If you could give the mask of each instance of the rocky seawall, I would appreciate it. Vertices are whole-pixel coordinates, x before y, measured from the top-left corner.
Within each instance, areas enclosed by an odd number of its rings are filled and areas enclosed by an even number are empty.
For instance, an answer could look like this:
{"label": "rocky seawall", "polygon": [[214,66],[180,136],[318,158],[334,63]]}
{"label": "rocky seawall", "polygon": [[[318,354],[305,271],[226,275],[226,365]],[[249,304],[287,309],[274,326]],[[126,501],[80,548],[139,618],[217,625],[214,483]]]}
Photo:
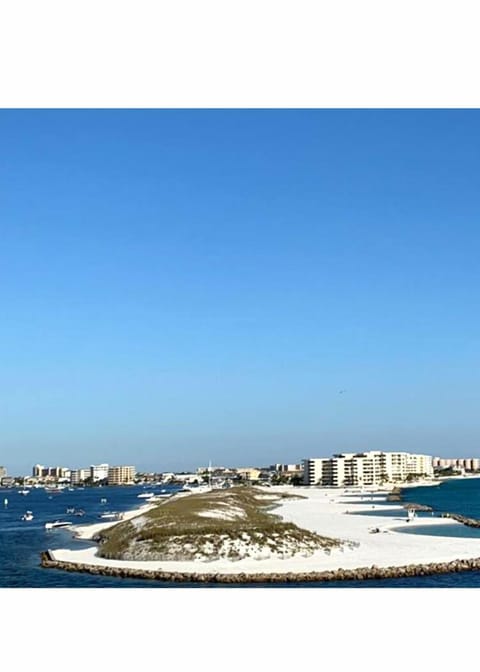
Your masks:
{"label": "rocky seawall", "polygon": [[451,513],[443,513],[442,516],[444,518],[448,518],[456,521],[466,526],[474,528],[480,528],[480,520],[466,517],[459,514]]}
{"label": "rocky seawall", "polygon": [[64,571],[88,573],[98,575],[126,578],[146,579],[165,582],[242,584],[261,583],[294,583],[362,580],[373,579],[386,579],[410,577],[480,570],[480,558],[464,560],[456,560],[448,562],[423,564],[413,564],[396,567],[378,567],[374,565],[356,569],[342,569],[316,572],[294,573],[257,573],[253,574],[241,573],[234,574],[208,573],[192,573],[170,572],[159,570],[153,571],[82,564],[55,560],[48,550],[41,554],[41,567],[59,569]]}

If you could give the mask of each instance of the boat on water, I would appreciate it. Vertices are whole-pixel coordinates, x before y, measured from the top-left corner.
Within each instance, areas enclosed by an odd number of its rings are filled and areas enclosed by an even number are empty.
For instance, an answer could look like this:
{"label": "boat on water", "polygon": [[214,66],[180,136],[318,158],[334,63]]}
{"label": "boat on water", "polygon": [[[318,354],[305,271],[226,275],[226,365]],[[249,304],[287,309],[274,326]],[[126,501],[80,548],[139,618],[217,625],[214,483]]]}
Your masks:
{"label": "boat on water", "polygon": [[19,490],[18,493],[19,494],[24,496],[28,495],[30,491],[26,489],[21,489],[23,490]]}
{"label": "boat on water", "polygon": [[26,512],[21,518],[22,521],[29,521],[33,520],[33,515],[32,511],[26,511]]}
{"label": "boat on water", "polygon": [[154,493],[150,492],[148,493],[142,493],[136,496],[139,498],[148,499],[149,499],[154,496]]}
{"label": "boat on water", "polygon": [[8,498],[5,498],[4,501],[4,506],[7,507],[8,505]]}
{"label": "boat on water", "polygon": [[122,514],[117,512],[106,512],[98,516],[102,519],[108,519],[119,520],[122,518]]}
{"label": "boat on water", "polygon": [[75,508],[73,507],[69,507],[66,509],[66,513],[69,514],[74,514],[75,512]]}
{"label": "boat on water", "polygon": [[213,489],[211,486],[206,484],[197,485],[193,485],[185,484],[182,488],[180,492],[188,492],[196,494],[204,493],[209,492]]}
{"label": "boat on water", "polygon": [[107,499],[105,498],[101,498],[100,502],[101,504],[105,504],[107,503]]}
{"label": "boat on water", "polygon": [[45,523],[45,528],[48,530],[55,528],[66,527],[71,526],[73,522],[64,521],[60,521],[58,520],[53,522],[47,523]]}

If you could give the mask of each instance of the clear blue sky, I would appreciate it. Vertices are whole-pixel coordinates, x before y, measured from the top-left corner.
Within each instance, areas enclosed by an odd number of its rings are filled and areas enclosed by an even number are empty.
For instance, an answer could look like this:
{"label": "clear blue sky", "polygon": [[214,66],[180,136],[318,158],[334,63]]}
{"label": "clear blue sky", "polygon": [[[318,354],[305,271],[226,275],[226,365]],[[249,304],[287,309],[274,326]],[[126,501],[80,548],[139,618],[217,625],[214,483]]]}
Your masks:
{"label": "clear blue sky", "polygon": [[85,466],[93,462],[132,463],[143,470],[189,469],[201,464],[258,465],[360,449],[410,450],[449,456],[480,456],[479,385],[480,327],[480,111],[191,110],[0,111],[0,460],[12,473],[29,472],[33,463]]}

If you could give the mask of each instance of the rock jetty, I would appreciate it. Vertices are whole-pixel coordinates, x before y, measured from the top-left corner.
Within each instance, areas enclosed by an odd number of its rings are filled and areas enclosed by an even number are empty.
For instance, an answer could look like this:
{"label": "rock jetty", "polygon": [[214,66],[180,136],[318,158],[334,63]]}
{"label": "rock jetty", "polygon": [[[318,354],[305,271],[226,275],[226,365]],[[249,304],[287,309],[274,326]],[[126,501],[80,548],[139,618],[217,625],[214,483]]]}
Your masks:
{"label": "rock jetty", "polygon": [[73,572],[78,572],[122,578],[131,578],[170,582],[241,584],[262,583],[293,583],[343,581],[358,581],[370,579],[386,579],[421,576],[480,570],[480,558],[423,564],[411,564],[403,566],[378,567],[374,565],[355,569],[341,569],[326,571],[298,573],[257,573],[253,574],[241,573],[236,574],[171,572],[111,567],[67,562],[55,560],[50,551],[46,551],[41,554],[41,567],[50,568]]}
{"label": "rock jetty", "polygon": [[451,513],[443,513],[442,516],[444,518],[449,518],[465,525],[466,526],[474,528],[480,528],[480,520],[466,517],[459,514]]}

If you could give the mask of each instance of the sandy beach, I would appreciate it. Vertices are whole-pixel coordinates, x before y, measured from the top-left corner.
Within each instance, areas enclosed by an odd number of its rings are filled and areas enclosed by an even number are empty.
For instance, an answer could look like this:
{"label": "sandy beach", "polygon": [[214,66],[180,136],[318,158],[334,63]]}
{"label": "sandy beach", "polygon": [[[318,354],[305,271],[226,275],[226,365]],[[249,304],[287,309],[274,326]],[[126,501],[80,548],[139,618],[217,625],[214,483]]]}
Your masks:
{"label": "sandy beach", "polygon": [[[317,551],[309,556],[250,558],[240,560],[184,561],[128,561],[104,559],[96,555],[97,545],[77,550],[61,549],[50,552],[53,559],[64,562],[142,570],[188,573],[234,574],[239,573],[254,574],[298,572],[310,572],[367,567],[398,567],[408,565],[471,559],[480,557],[480,539],[404,534],[396,532],[395,528],[419,525],[461,525],[445,518],[421,517],[408,522],[405,509],[401,505],[387,504],[391,515],[373,515],[379,501],[386,498],[387,493],[352,494],[341,489],[299,488],[280,486],[265,489],[265,494],[278,492],[303,495],[304,499],[285,499],[274,511],[286,520],[324,536],[333,537],[348,542],[341,549],[334,549],[329,552]],[[88,539],[100,530],[115,524],[112,522],[74,528],[76,538]],[[124,521],[136,517],[155,505],[145,505],[141,508],[124,514]],[[369,512],[368,516],[351,514],[360,511]],[[370,531],[376,528],[380,529],[378,534]]]}

